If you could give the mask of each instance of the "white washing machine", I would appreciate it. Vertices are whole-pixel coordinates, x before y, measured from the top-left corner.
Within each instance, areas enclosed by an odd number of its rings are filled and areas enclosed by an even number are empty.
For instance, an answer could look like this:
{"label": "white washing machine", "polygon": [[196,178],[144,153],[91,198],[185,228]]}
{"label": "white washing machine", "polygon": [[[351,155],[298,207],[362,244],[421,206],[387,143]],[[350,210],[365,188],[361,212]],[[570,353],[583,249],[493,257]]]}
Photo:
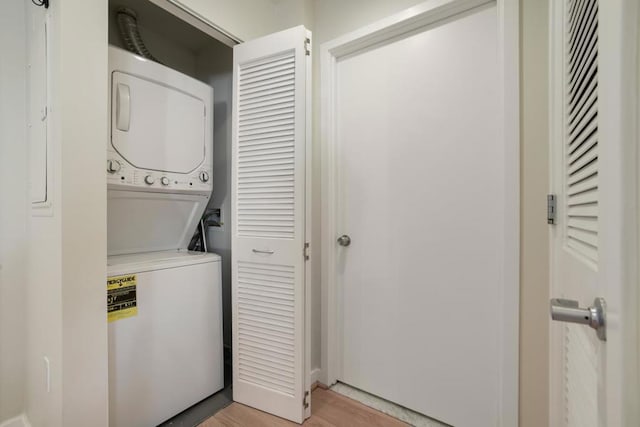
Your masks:
{"label": "white washing machine", "polygon": [[111,95],[111,128],[107,149],[108,288],[110,425],[117,427],[154,426],[164,421],[223,388],[223,351],[220,256],[186,250],[210,197],[213,156],[213,88],[169,68],[110,46],[109,51]]}
{"label": "white washing machine", "polygon": [[110,291],[110,309],[116,308],[108,315],[117,319],[110,322],[108,330],[109,348],[109,414],[111,426],[130,427],[145,427],[157,425],[223,388],[222,306],[221,302],[220,259],[219,255],[199,252],[164,251],[110,257],[107,270],[110,281],[124,283],[121,288],[115,282]]}

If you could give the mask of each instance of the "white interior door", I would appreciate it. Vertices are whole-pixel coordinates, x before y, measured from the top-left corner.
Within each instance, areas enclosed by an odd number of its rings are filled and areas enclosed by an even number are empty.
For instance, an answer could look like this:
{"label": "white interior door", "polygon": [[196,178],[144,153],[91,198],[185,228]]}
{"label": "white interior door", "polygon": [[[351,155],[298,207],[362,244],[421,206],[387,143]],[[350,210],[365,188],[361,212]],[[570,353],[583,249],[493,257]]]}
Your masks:
{"label": "white interior door", "polygon": [[[604,323],[599,335],[587,325],[553,322],[551,332],[551,387],[550,402],[552,426],[637,426],[637,395],[636,342],[635,291],[637,284],[633,279],[638,258],[634,257],[637,225],[635,157],[637,140],[633,132],[626,132],[636,119],[623,116],[636,108],[637,78],[635,61],[626,62],[629,55],[636,56],[638,16],[637,2],[603,2],[596,0],[564,0],[552,2],[551,39],[551,116],[552,190],[557,196],[557,214],[551,241],[551,295],[565,300],[562,304],[552,301],[552,312],[556,317],[562,311],[574,321],[597,323],[592,314],[578,308],[597,307],[593,299],[603,298]],[[633,401],[633,409],[628,410],[627,401]],[[575,301],[569,311],[567,300]],[[619,85],[626,80],[628,85]]]}
{"label": "white interior door", "polygon": [[300,423],[308,414],[308,400],[305,396],[309,391],[305,302],[308,295],[305,288],[306,164],[309,109],[307,105],[310,86],[306,80],[311,61],[308,52],[310,33],[301,26],[238,45],[234,49],[233,156],[232,251],[233,361],[233,400]]}
{"label": "white interior door", "polygon": [[503,287],[518,287],[517,279],[507,282],[504,268],[517,270],[517,265],[507,265],[507,244],[518,236],[505,232],[506,212],[517,212],[517,201],[505,196],[506,154],[517,140],[505,141],[497,7],[493,1],[460,13],[444,12],[435,23],[339,58],[335,65],[335,112],[338,204],[335,235],[348,235],[351,243],[336,250],[336,271],[342,320],[340,381],[455,426],[485,426],[510,425],[500,397],[501,380],[505,375],[502,349],[504,325],[517,324],[517,318],[503,318]]}

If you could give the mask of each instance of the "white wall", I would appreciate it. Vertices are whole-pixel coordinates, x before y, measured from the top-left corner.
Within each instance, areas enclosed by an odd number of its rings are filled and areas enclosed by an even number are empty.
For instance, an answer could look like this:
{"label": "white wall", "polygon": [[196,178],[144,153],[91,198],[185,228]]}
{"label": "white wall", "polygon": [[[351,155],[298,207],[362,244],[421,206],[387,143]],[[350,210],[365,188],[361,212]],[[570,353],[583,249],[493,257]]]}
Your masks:
{"label": "white wall", "polygon": [[[106,191],[104,165],[105,140],[107,132],[107,5],[105,0],[67,0],[63,2],[52,2],[50,28],[52,73],[50,79],[52,96],[49,115],[50,139],[49,149],[53,159],[53,176],[49,186],[53,206],[48,215],[31,217],[29,248],[30,263],[27,293],[27,377],[26,412],[33,426],[107,426],[107,336],[105,287],[106,265]],[[46,355],[51,363],[51,390],[47,392],[43,359]]]}
{"label": "white wall", "polygon": [[26,140],[26,82],[25,78],[26,60],[25,2],[21,0],[3,1],[3,10],[0,16],[0,50],[2,57],[0,64],[0,336],[0,423],[21,413],[24,408],[25,365],[24,361],[26,344],[25,310],[27,249],[27,195],[28,191],[27,174],[28,154]]}
{"label": "white wall", "polygon": [[[26,364],[27,370],[25,404],[25,409],[33,425],[37,426],[47,422],[54,426],[61,425],[62,386],[61,382],[62,350],[62,318],[60,259],[60,207],[57,201],[60,192],[59,173],[59,151],[56,144],[49,146],[49,153],[54,163],[52,182],[48,182],[47,191],[48,197],[53,199],[52,211],[41,217],[32,217],[30,206],[26,213],[29,220],[27,295],[26,312],[27,344]],[[46,18],[46,10],[27,4],[28,27],[42,26]],[[44,357],[50,359],[50,392],[46,391],[46,375]],[[46,124],[50,130],[58,115],[50,114]],[[31,40],[31,30],[28,31],[29,50],[33,51]],[[38,75],[46,71],[36,67],[33,72]],[[35,94],[36,89],[28,82],[29,92]],[[39,118],[29,117],[29,122]],[[47,141],[53,142],[50,134]]]}

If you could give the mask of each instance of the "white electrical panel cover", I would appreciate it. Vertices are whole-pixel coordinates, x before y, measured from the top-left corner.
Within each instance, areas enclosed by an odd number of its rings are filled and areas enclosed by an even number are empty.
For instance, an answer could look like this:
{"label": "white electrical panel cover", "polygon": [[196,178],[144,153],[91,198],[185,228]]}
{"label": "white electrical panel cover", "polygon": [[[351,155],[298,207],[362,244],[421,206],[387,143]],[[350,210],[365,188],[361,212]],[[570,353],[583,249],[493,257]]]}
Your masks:
{"label": "white electrical panel cover", "polygon": [[29,8],[28,21],[28,90],[29,94],[28,103],[28,119],[29,123],[28,132],[29,137],[30,197],[33,207],[46,207],[50,201],[48,193],[49,161],[48,133],[47,129],[48,117],[48,88],[47,29],[47,15],[44,9],[36,8]]}

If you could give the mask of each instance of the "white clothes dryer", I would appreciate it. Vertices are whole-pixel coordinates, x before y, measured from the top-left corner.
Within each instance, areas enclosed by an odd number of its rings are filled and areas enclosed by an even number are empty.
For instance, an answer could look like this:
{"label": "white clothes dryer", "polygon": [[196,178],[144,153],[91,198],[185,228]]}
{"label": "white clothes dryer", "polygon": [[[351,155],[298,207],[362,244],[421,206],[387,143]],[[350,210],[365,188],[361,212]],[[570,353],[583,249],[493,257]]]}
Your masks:
{"label": "white clothes dryer", "polygon": [[210,86],[163,65],[111,46],[109,52],[111,98],[110,131],[107,147],[108,223],[108,255],[114,255],[186,248],[207,205],[212,190],[213,162],[213,90]]}

